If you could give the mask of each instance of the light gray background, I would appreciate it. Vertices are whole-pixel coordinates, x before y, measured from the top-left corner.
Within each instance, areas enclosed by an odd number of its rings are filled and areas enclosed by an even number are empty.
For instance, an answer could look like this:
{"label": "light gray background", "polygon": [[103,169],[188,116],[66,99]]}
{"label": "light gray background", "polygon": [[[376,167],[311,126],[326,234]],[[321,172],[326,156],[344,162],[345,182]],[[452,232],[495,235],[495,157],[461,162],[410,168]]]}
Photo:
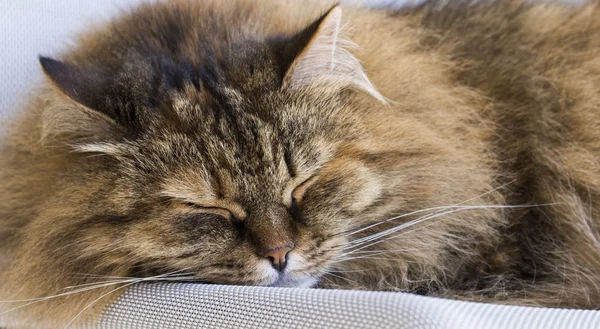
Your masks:
{"label": "light gray background", "polygon": [[83,30],[91,23],[99,23],[118,13],[119,8],[128,8],[145,0],[60,0],[0,0],[0,57],[1,69],[0,92],[0,116],[5,116],[19,107],[25,97],[29,86],[33,83],[41,81],[42,75],[37,58],[38,54],[51,55],[57,55],[71,44],[76,32]]}

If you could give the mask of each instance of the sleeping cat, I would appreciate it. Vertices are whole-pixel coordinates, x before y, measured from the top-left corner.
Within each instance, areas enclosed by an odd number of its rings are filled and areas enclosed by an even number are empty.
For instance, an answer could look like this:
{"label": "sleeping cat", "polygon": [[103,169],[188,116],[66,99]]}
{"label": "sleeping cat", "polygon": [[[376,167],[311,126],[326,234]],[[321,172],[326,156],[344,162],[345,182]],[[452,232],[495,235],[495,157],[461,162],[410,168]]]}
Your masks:
{"label": "sleeping cat", "polygon": [[82,309],[95,316],[128,285],[143,281],[189,281],[209,283],[285,287],[314,287],[399,291],[476,301],[557,307],[600,308],[600,6],[597,1],[578,6],[520,1],[430,1],[420,6],[398,10],[372,10],[343,7],[320,1],[217,1],[199,0],[147,4],[82,37],[78,46],[58,59],[39,57],[48,81],[4,131],[0,159],[0,236],[2,281],[1,308],[16,320],[36,328],[64,326],[79,321]]}

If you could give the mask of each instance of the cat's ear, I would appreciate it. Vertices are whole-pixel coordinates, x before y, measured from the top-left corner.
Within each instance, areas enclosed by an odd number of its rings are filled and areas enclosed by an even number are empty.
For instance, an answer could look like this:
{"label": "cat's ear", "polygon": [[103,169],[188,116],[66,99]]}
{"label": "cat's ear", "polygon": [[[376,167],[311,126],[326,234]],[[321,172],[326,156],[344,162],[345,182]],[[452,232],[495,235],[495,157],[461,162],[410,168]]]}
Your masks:
{"label": "cat's ear", "polygon": [[342,16],[342,10],[339,6],[335,6],[306,28],[298,33],[285,43],[280,50],[279,57],[282,68],[282,88],[298,88],[318,82],[324,82],[339,87],[353,87],[364,91],[385,103],[384,98],[371,83],[359,62],[346,48],[353,44],[349,41],[344,39],[340,36]]}
{"label": "cat's ear", "polygon": [[43,145],[67,146],[78,152],[116,154],[116,148],[109,141],[117,136],[122,136],[125,132],[122,126],[118,124],[113,116],[107,112],[105,104],[106,100],[106,89],[111,83],[108,77],[91,68],[84,68],[45,57],[40,56],[39,60],[45,74],[51,83],[53,88],[61,93],[46,98],[47,103],[43,115],[42,137],[41,141]]}
{"label": "cat's ear", "polygon": [[109,77],[98,71],[89,67],[83,67],[63,62],[43,56],[39,56],[39,60],[44,73],[51,83],[53,87],[73,101],[81,105],[87,109],[93,110],[110,117],[110,113],[104,113],[103,98],[104,93],[110,82]]}

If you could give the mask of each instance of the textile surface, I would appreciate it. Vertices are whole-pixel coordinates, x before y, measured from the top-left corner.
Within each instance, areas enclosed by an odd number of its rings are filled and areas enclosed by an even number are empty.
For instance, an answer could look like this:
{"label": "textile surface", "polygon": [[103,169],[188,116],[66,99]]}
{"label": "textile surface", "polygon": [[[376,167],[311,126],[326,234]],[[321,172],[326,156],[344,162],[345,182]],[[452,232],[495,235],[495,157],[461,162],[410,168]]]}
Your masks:
{"label": "textile surface", "polygon": [[176,329],[209,328],[213,329],[244,328],[271,329],[287,328],[306,329],[350,329],[354,328],[401,329],[563,329],[571,328],[586,329],[600,329],[600,311],[569,310],[495,305],[457,301],[392,292],[343,291],[334,290],[207,285],[184,283],[158,283],[154,284],[141,284],[130,289],[115,303],[106,310],[98,323],[93,323],[83,329]]}

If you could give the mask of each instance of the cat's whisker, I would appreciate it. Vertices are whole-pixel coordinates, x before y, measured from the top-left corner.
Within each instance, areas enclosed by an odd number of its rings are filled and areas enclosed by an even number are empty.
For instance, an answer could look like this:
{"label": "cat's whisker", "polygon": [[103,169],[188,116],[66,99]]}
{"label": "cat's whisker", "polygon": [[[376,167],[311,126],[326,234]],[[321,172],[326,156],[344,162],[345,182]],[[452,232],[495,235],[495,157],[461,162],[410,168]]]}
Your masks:
{"label": "cat's whisker", "polygon": [[430,210],[437,210],[432,213],[434,213],[455,207],[457,207],[461,205],[477,199],[494,192],[499,190],[517,181],[513,180],[509,182],[472,198],[458,203],[450,206],[440,206],[422,209],[390,218],[378,222],[373,224],[368,225],[359,229],[354,228],[333,234],[326,238],[332,238],[336,236],[342,235],[342,237],[347,237],[382,224],[401,218]]}
{"label": "cat's whisker", "polygon": [[[439,207],[435,207],[423,209],[404,214],[387,219],[370,225],[360,229],[356,230],[345,235],[343,236],[346,237],[351,236],[364,231],[388,222],[406,217],[417,214],[422,213],[427,211],[436,210],[448,209],[450,207],[446,206],[437,206]],[[347,244],[355,242],[355,241],[351,242],[345,243]]]}
{"label": "cat's whisker", "polygon": [[353,257],[350,253],[341,255],[337,260],[342,261],[352,260],[357,259],[391,259],[393,258],[381,257],[374,257],[377,256],[383,256],[399,252],[410,252],[421,251],[418,249],[409,248],[405,249],[388,250],[368,251],[362,251],[357,253],[359,254]]}
{"label": "cat's whisker", "polygon": [[460,211],[464,210],[466,209],[455,209],[437,213],[429,214],[387,230],[382,231],[366,237],[358,239],[347,244],[347,247],[343,248],[346,250],[354,248],[359,248],[355,250],[360,250],[372,245],[367,243],[369,243],[385,237],[407,228],[425,221],[443,216],[449,214]]}
{"label": "cat's whisker", "polygon": [[334,274],[329,271],[328,271],[323,274],[326,275],[327,275],[342,279],[352,283],[356,285],[360,285],[357,282],[352,280],[339,275]]}
{"label": "cat's whisker", "polygon": [[360,251],[355,254],[357,255],[355,255],[349,253],[345,254],[347,253],[340,254],[337,258],[338,260],[348,258],[364,257],[368,257],[382,255],[391,254],[399,252],[411,252],[422,251],[419,249],[412,248],[408,248],[406,249],[386,250],[368,251],[370,250],[364,251]]}
{"label": "cat's whisker", "polygon": [[502,189],[509,185],[513,184],[517,180],[513,180],[509,182],[497,187],[490,190],[472,198],[458,203],[453,205],[447,206],[440,206],[422,209],[390,218],[367,226],[367,227],[362,228],[355,231],[344,236],[350,236],[363,231],[371,228],[385,223],[391,221],[411,215],[420,213],[431,210],[437,210],[441,211],[447,209],[460,206],[464,204],[483,197],[489,194],[493,193]]}
{"label": "cat's whisker", "polygon": [[136,279],[136,277],[115,276],[103,275],[91,274],[81,273],[73,273],[73,277],[76,278],[91,278],[110,279]]}
{"label": "cat's whisker", "polygon": [[114,280],[110,281],[104,281],[94,282],[77,285],[69,286],[62,288],[62,290],[66,290],[80,288],[88,286],[92,286],[97,284],[110,283],[119,283],[124,281],[122,280]]}
{"label": "cat's whisker", "polygon": [[[434,216],[441,213],[434,212],[402,224],[390,229],[386,230],[361,238],[345,243],[346,247],[343,249],[348,249],[376,239],[382,236],[384,236],[394,231],[403,229],[403,228],[412,226],[426,220],[430,218],[434,218]],[[441,214],[446,214],[453,211],[442,212]]]}
{"label": "cat's whisker", "polygon": [[456,210],[467,210],[484,208],[501,207],[507,207],[505,206],[498,206],[493,205],[489,206],[450,206],[430,208],[428,209],[433,209],[437,208],[444,209],[453,209],[445,212],[435,211],[433,212],[411,221],[404,223],[399,226],[358,239],[347,243],[347,245],[352,245],[359,244],[365,241],[369,240],[373,238],[377,235],[385,234],[387,232],[397,230],[404,228],[409,227],[422,221],[431,218],[430,216],[433,216],[441,213],[445,214],[453,212]]}
{"label": "cat's whisker", "polygon": [[[5,303],[12,303],[27,302],[26,304],[15,307],[7,310],[0,313],[0,315],[8,313],[31,305],[48,300],[56,298],[89,291],[97,289],[125,283],[125,286],[129,286],[135,284],[143,282],[164,281],[176,282],[181,281],[193,281],[197,280],[197,276],[188,276],[190,277],[167,278],[156,278],[152,277],[148,278],[139,278],[136,280],[128,280],[120,281],[112,283],[102,284],[95,286],[76,290],[51,296],[38,298],[18,300],[4,301],[0,301],[0,302]],[[122,288],[122,287],[119,288],[114,290]]]}
{"label": "cat's whisker", "polygon": [[360,270],[329,270],[326,272],[331,273],[360,273],[365,272],[370,270],[368,269],[364,269]]}
{"label": "cat's whisker", "polygon": [[389,260],[394,258],[387,257],[383,257],[365,256],[355,256],[357,257],[352,257],[342,258],[332,262],[332,264],[335,264],[344,262],[352,260],[362,259],[379,260]]}
{"label": "cat's whisker", "polygon": [[88,309],[97,303],[102,299],[113,293],[117,291],[125,288],[137,283],[138,282],[131,282],[133,283],[126,284],[120,287],[114,289],[102,295],[93,301],[85,307],[78,313],[74,316],[64,328],[65,329],[66,329],[83,313]]}
{"label": "cat's whisker", "polygon": [[350,236],[364,231],[388,222],[409,216],[433,210],[441,210],[448,209],[453,207],[455,206],[438,206],[436,207],[426,208],[396,216],[387,219],[370,225],[347,234],[344,236]]}
{"label": "cat's whisker", "polygon": [[386,239],[383,241],[388,240],[394,238],[396,238],[400,236],[415,232],[416,231],[421,230],[419,229],[425,228],[433,224],[435,223],[430,224],[422,227],[420,227],[416,228],[407,232],[402,232],[402,233],[392,237]]}
{"label": "cat's whisker", "polygon": [[383,249],[375,250],[368,250],[355,252],[358,254],[367,254],[383,252],[386,253],[398,252],[415,251],[422,250],[418,248],[406,248],[404,249],[397,249],[387,250]]}
{"label": "cat's whisker", "polygon": [[191,269],[191,267],[187,267],[182,269],[166,273],[151,277],[152,278],[160,278],[169,277],[175,275],[185,275],[192,274],[194,273],[185,272],[183,272]]}
{"label": "cat's whisker", "polygon": [[[359,251],[380,243],[384,242],[403,234],[394,235],[385,239],[382,239],[389,235],[405,229],[412,226],[417,223],[412,223],[411,225],[405,226],[399,229],[391,231],[386,232],[386,234],[380,235],[374,238],[359,244],[350,247],[349,249],[353,248],[357,248],[346,253],[346,255],[354,254]],[[424,218],[418,222],[419,223],[424,221],[424,220],[437,218],[450,213],[456,212],[461,210],[454,211],[450,211],[434,215]],[[438,222],[439,220],[421,227],[422,228],[428,227]],[[408,233],[407,231],[402,233]],[[415,231],[413,230],[408,232]]]}
{"label": "cat's whisker", "polygon": [[[108,283],[123,283],[125,280],[113,280],[111,281],[104,281],[88,283],[83,284],[79,285],[69,286],[62,289],[64,290],[78,288],[99,284]],[[182,273],[174,276],[163,277],[164,279],[170,280],[185,279],[194,278],[190,275],[193,275],[193,273]],[[136,281],[150,281],[154,280],[159,281],[163,278],[159,277],[137,278],[133,277],[129,280]]]}
{"label": "cat's whisker", "polygon": [[327,237],[329,238],[337,236],[347,237],[361,232],[377,226],[394,220],[431,210],[449,208],[446,206],[439,206],[437,207],[427,208],[396,216],[368,225],[359,229],[354,228],[333,234]]}
{"label": "cat's whisker", "polygon": [[[0,303],[16,303],[27,302],[27,304],[16,307],[0,313],[1,314],[7,313],[23,307],[31,305],[35,303],[56,298],[89,291],[113,285],[125,283],[136,283],[152,281],[186,281],[197,280],[196,276],[186,276],[194,273],[183,273],[181,272],[190,269],[188,268],[179,270],[151,277],[141,278],[132,278],[101,283],[95,282],[97,283],[84,284],[80,286],[87,286],[82,288],[50,296],[36,298],[16,300],[10,300],[0,301]],[[71,289],[79,286],[69,286],[62,289]],[[175,274],[177,276],[171,276]]]}
{"label": "cat's whisker", "polygon": [[122,283],[129,283],[134,280],[130,280],[128,281],[122,281],[114,283],[101,284],[91,287],[83,288],[68,292],[45,297],[19,300],[1,301],[0,302],[5,303],[14,303],[27,302],[26,304],[18,306],[2,312],[0,315],[8,313],[31,305],[48,300],[71,295],[84,292],[106,287]]}
{"label": "cat's whisker", "polygon": [[[381,240],[384,237],[397,232],[405,229],[408,227],[412,226],[417,223],[406,226],[407,225],[402,225],[398,228],[393,229],[383,235],[379,234],[376,238],[368,241],[372,241],[376,239],[380,239],[380,240],[364,245],[364,244],[368,242],[363,242],[361,247],[346,253],[344,253],[342,257],[357,253],[361,250],[372,246],[404,235],[430,226],[440,221],[436,221],[429,224],[415,229],[407,232],[403,232],[399,234],[391,236],[385,239]],[[446,214],[464,210],[478,209],[485,208],[522,208],[533,207],[546,206],[551,204],[540,204],[538,205],[528,205],[506,206],[475,206],[466,208],[456,209],[452,211],[445,212],[427,216],[426,215],[427,219],[431,219],[435,218],[440,217]],[[346,261],[358,258],[343,258],[339,261]],[[350,249],[357,247],[361,245],[355,245],[350,247]],[[420,220],[421,223],[424,220]]]}
{"label": "cat's whisker", "polygon": [[355,251],[361,250],[378,243],[389,240],[390,239],[386,239],[368,244],[369,242],[384,238],[385,237],[420,223],[424,221],[440,217],[449,214],[461,211],[480,209],[504,209],[527,208],[546,206],[550,205],[554,205],[554,203],[549,204],[523,205],[490,205],[468,206],[461,206],[456,209],[443,212],[430,214],[409,222],[400,225],[394,228],[389,229],[351,242],[346,249],[359,248],[354,250]]}
{"label": "cat's whisker", "polygon": [[34,298],[26,299],[8,300],[4,300],[0,301],[0,303],[10,303],[31,302],[35,302],[42,301],[55,298],[62,297],[82,292],[84,292],[104,287],[120,283],[125,283],[130,282],[135,280],[127,280],[117,281],[114,283],[104,283],[86,287],[67,292],[49,296]]}

